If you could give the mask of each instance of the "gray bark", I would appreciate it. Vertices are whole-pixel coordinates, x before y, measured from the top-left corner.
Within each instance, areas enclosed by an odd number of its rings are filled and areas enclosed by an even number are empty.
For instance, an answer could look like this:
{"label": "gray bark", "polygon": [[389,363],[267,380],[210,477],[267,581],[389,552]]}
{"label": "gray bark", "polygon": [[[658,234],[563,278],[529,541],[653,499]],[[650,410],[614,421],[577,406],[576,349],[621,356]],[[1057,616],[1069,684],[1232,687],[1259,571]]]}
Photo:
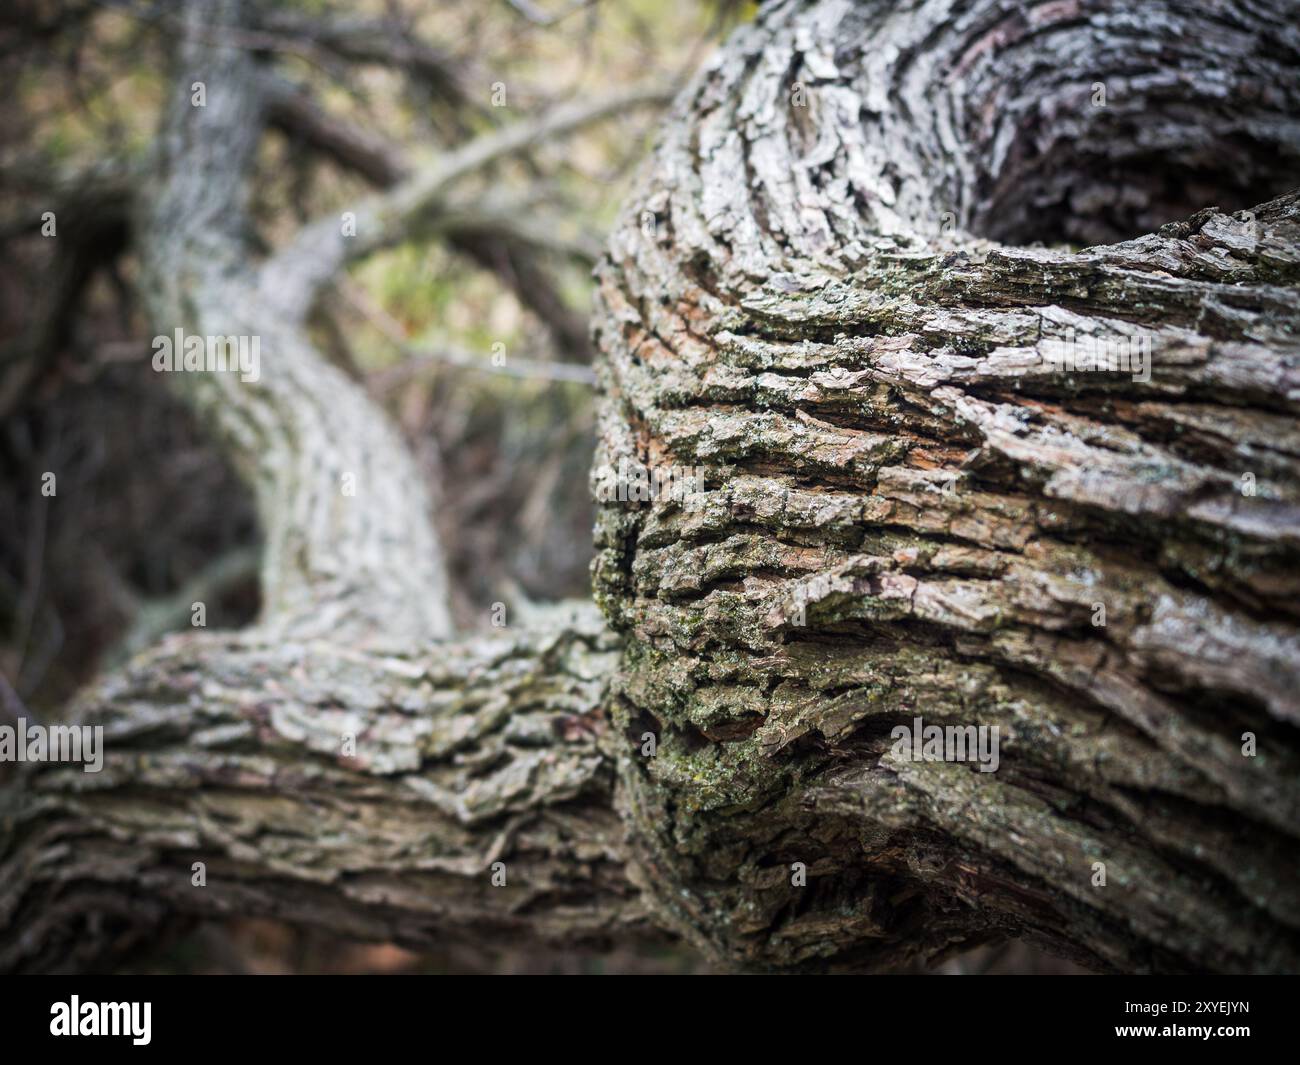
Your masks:
{"label": "gray bark", "polygon": [[[663,939],[624,872],[622,829],[612,803],[613,776],[601,708],[606,679],[616,664],[616,645],[589,604],[539,618],[540,631],[460,640],[421,654],[387,656],[319,641],[265,640],[260,634],[173,636],[85,694],[77,717],[105,727],[106,764],[98,774],[54,763],[27,775],[20,795],[8,797],[0,857],[0,971],[47,972],[101,967],[150,941],[176,919],[253,915],[311,925],[344,936],[423,947],[457,940],[482,947],[529,940],[557,947],[607,948],[610,944]],[[493,885],[494,863],[502,863],[505,884]],[[195,885],[195,862],[202,862],[206,884]]]}
{"label": "gray bark", "polygon": [[[86,692],[77,715],[110,727],[110,769],[98,777],[48,766],[6,792],[0,850],[0,967],[36,969],[89,965],[173,914],[257,913],[420,946],[440,936],[536,935],[553,944],[674,935],[735,967],[822,971],[882,967],[1017,935],[1101,969],[1271,971],[1299,969],[1300,645],[1297,611],[1300,197],[1283,192],[1300,149],[1300,39],[1282,3],[1119,2],[1040,5],[935,0],[927,5],[835,2],[766,4],[682,94],[600,268],[595,338],[604,381],[598,462],[708,468],[700,505],[606,503],[599,512],[594,589],[608,629],[584,616],[501,638],[449,642],[442,567],[419,475],[381,413],[314,353],[300,326],[323,263],[282,251],[254,272],[238,239],[242,183],[263,119],[249,55],[189,35],[184,81],[209,79],[208,109],[173,109],[139,236],[154,319],[198,333],[263,333],[265,385],[181,381],[257,489],[267,533],[265,618],[247,635],[174,638]],[[1003,740],[999,770],[899,758],[890,730],[918,716],[935,725],[997,725]],[[1041,356],[1069,333],[1106,340],[1150,336],[1152,378],[1052,370]],[[437,205],[438,174],[421,175],[373,202],[385,231]],[[321,224],[295,246],[344,255]],[[339,500],[340,472],[356,471],[364,505]],[[208,888],[190,886],[193,860],[208,861]],[[1035,237],[1095,245],[1025,247]]]}
{"label": "gray bark", "polygon": [[[250,50],[222,41],[233,32],[242,9],[234,3],[188,8],[189,31],[181,43],[179,69],[155,148],[154,171],[138,204],[141,293],[151,320],[164,336],[178,327],[195,336],[257,336],[264,354],[261,380],[252,385],[233,373],[174,373],[177,388],[212,428],[255,491],[266,542],[262,578],[265,629],[287,635],[329,635],[336,640],[406,645],[451,634],[446,577],[431,519],[431,504],[418,470],[393,427],[377,415],[361,388],[318,356],[306,334],[304,319],[310,307],[296,297],[289,267],[251,263],[243,236],[246,184],[265,119],[262,81]],[[206,106],[192,106],[191,84],[204,84]],[[341,218],[330,218],[336,232],[342,232]]]}
{"label": "gray bark", "polygon": [[[1272,195],[1295,177],[1300,50],[1291,5],[929,3],[828,3],[767,5],[683,95],[602,269],[596,336],[608,379],[600,462],[709,468],[701,505],[606,506],[598,527],[597,598],[627,642],[612,712],[621,729],[661,733],[657,759],[623,758],[620,796],[642,877],[672,927],[735,962],[783,967],[864,967],[1008,934],[1034,939],[1098,969],[1296,969],[1300,647],[1295,605],[1300,489],[1296,426],[1300,200],[1292,194],[1234,216],[1211,208],[1133,240],[1076,250],[1011,246],[989,238],[1117,240],[1228,196]],[[998,726],[1004,741],[999,771],[898,759],[890,729],[919,717],[929,724]],[[1151,379],[1052,370],[1041,357],[1070,332],[1105,340],[1147,334],[1153,346]],[[1197,180],[1219,168],[1238,186],[1206,188]],[[791,888],[792,863],[808,866],[808,888]],[[1245,732],[1257,735],[1258,756],[1242,756]],[[1093,886],[1093,863],[1106,863],[1107,886]]]}

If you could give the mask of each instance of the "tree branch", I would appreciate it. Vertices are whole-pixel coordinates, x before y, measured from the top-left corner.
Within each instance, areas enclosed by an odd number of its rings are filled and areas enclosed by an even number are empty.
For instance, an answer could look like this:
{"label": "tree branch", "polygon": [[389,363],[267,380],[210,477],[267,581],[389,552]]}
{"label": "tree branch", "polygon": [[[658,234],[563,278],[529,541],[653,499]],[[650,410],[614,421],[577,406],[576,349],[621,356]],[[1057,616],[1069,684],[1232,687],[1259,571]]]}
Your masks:
{"label": "tree branch", "polygon": [[[298,319],[289,317],[259,284],[244,239],[243,195],[262,128],[264,80],[249,52],[233,45],[212,45],[215,29],[237,22],[238,9],[195,4],[187,11],[188,26],[156,156],[154,178],[141,202],[140,245],[145,303],[163,339],[178,329],[198,337],[242,338],[262,352],[257,381],[235,372],[173,372],[169,379],[225,443],[234,463],[254,488],[267,543],[263,564],[263,628],[284,634],[321,635],[404,646],[446,636],[451,632],[446,576],[431,519],[431,504],[419,472],[397,433],[360,387],[316,354]],[[191,106],[191,83],[206,84],[207,106]]]}
{"label": "tree branch", "polygon": [[300,12],[272,10],[261,17],[259,25],[265,31],[308,42],[349,62],[402,69],[412,78],[424,84],[440,99],[458,108],[470,106],[460,65],[455,59],[414,36],[410,26],[396,19],[376,19],[354,16],[328,16],[306,15]]}
{"label": "tree branch", "polygon": [[[557,239],[558,225],[542,225],[531,220],[528,210],[498,211],[486,217],[470,204],[444,211],[430,226],[430,232],[439,232],[457,250],[498,275],[517,297],[546,323],[561,349],[577,362],[590,363],[591,350],[585,316],[575,313],[560,294],[549,272],[536,260],[535,250],[543,249],[586,259],[595,248]],[[316,101],[279,78],[268,83],[270,123],[379,187],[391,187],[409,176],[412,167],[401,150],[392,144],[325,111]]]}
{"label": "tree branch", "polygon": [[[664,498],[598,508],[596,594],[627,643],[611,709],[621,731],[656,733],[658,756],[619,762],[633,862],[676,929],[734,964],[858,969],[1001,935],[1033,939],[1097,969],[1286,972],[1300,967],[1300,893],[1294,873],[1300,821],[1300,614],[1296,608],[1300,475],[1295,338],[1300,331],[1300,196],[1278,163],[1299,150],[1300,44],[1274,1],[1234,15],[1234,33],[1220,34],[1212,4],[1142,4],[1140,25],[1169,66],[1154,77],[1126,31],[1107,33],[1068,5],[1013,14],[994,0],[909,7],[822,2],[767,4],[680,98],[599,270],[596,334],[605,395],[597,462],[705,471],[690,508]],[[1195,173],[1238,202],[1239,213],[1186,204]],[[1000,741],[997,768],[960,751],[949,729]],[[1006,245],[1064,235],[1117,241],[1085,248]],[[940,729],[940,743],[918,757],[897,729]],[[1145,343],[1149,370],[1117,357]],[[1205,77],[1178,79],[1180,63],[1195,63]]]}
{"label": "tree branch", "polygon": [[411,237],[456,182],[508,156],[631,108],[662,103],[671,96],[670,90],[659,84],[637,87],[590,102],[571,103],[537,119],[513,123],[502,130],[483,135],[446,155],[442,160],[407,177],[389,191],[371,196],[355,206],[355,236],[347,236],[337,214],[310,223],[286,246],[268,260],[262,268],[262,287],[267,299],[293,318],[303,317],[320,286],[333,277],[345,263]]}
{"label": "tree branch", "polygon": [[[554,946],[599,948],[631,939],[662,940],[623,873],[622,830],[612,805],[612,777],[600,703],[618,648],[591,605],[584,603],[542,632],[507,632],[444,646],[434,655],[387,657],[328,643],[267,643],[253,636],[173,636],[82,696],[74,719],[105,730],[106,763],[99,774],[61,765],[40,765],[0,795],[0,971],[51,972],[109,964],[117,935],[134,947],[169,914],[214,918],[238,914],[287,919],[358,939],[396,942],[416,949],[459,939],[479,946],[533,940]],[[195,862],[203,862],[206,884],[195,885]]]}

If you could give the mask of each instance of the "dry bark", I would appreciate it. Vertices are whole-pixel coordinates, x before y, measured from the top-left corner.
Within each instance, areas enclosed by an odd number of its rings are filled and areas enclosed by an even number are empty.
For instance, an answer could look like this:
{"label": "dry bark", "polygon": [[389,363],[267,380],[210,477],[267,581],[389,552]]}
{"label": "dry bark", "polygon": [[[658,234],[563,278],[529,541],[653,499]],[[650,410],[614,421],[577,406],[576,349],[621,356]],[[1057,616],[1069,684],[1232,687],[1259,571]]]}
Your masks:
{"label": "dry bark", "polygon": [[[622,829],[612,803],[612,759],[602,749],[604,680],[616,663],[616,645],[589,603],[538,620],[541,631],[487,636],[445,644],[423,654],[385,655],[325,643],[218,634],[173,636],[85,695],[78,717],[105,727],[105,765],[97,774],[69,765],[38,766],[6,813],[0,888],[0,971],[49,972],[100,966],[148,943],[175,918],[254,915],[312,925],[344,936],[424,947],[455,940],[487,948],[525,940],[594,949],[660,937],[624,872]],[[195,862],[202,862],[205,884],[195,884]],[[505,884],[492,883],[498,861]]]}
{"label": "dry bark", "polygon": [[[699,506],[604,507],[598,529],[597,599],[626,640],[614,718],[627,733],[660,732],[659,757],[622,759],[622,804],[645,883],[682,933],[738,962],[776,966],[861,967],[1005,934],[1027,936],[1101,969],[1295,969],[1300,948],[1297,567],[1300,201],[1292,194],[1236,216],[1208,209],[1133,240],[1082,249],[1011,246],[991,240],[1107,240],[1142,232],[1219,196],[1272,195],[1295,177],[1300,45],[1285,4],[824,3],[767,5],[684,94],[601,272],[597,341],[608,376],[600,462],[709,468]],[[1004,743],[998,772],[895,758],[889,730],[920,715],[927,723],[999,726]],[[1150,336],[1154,369],[1148,384],[1117,373],[1061,373],[1043,363],[1048,344],[1069,336]],[[1230,173],[1240,188],[1197,185],[1210,172]],[[807,863],[808,888],[791,888],[793,862]],[[1243,757],[1243,732],[1257,734],[1258,757]],[[1105,862],[1107,886],[1093,887],[1093,862]]]}
{"label": "dry bark", "polygon": [[[23,969],[84,966],[173,914],[255,913],[418,945],[440,936],[537,935],[556,944],[673,933],[733,966],[795,970],[870,969],[1020,935],[1100,969],[1270,971],[1300,969],[1298,557],[1300,196],[1287,194],[1235,216],[1203,205],[1244,206],[1284,191],[1300,144],[1300,39],[1283,3],[824,3],[767,4],[683,93],[601,266],[595,338],[605,382],[597,463],[708,468],[699,500],[604,504],[597,526],[596,599],[609,624],[545,617],[527,634],[448,643],[442,568],[419,477],[379,411],[313,351],[300,327],[322,264],[279,255],[254,271],[238,239],[241,185],[263,122],[251,56],[190,34],[183,69],[209,68],[209,108],[172,110],[139,238],[154,319],[198,333],[264,333],[264,386],[182,380],[257,489],[268,536],[266,617],[244,636],[174,638],[86,693],[77,713],[110,729],[105,773],[43,767],[7,793],[0,849],[0,967]],[[928,723],[1000,727],[1000,768],[899,759],[889,733],[919,715]],[[1052,370],[1042,355],[1069,333],[1100,338],[1151,337],[1151,379]],[[339,502],[338,473],[362,470],[363,506]],[[208,862],[208,887],[190,886],[194,860]],[[1094,246],[1023,247],[1033,238]]]}

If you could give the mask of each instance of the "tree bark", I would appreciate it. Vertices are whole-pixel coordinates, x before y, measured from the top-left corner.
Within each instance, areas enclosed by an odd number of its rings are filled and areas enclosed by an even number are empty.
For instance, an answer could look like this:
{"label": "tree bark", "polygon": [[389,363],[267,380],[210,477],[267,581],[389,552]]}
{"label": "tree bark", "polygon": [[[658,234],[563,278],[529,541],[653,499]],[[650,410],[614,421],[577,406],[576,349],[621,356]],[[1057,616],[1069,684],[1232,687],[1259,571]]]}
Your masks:
{"label": "tree bark", "polygon": [[[1300,50],[1285,4],[1109,3],[827,3],[766,5],[683,95],[600,272],[597,342],[608,379],[599,463],[708,468],[694,504],[606,505],[598,523],[597,599],[627,641],[612,713],[619,729],[660,734],[657,758],[623,757],[620,795],[637,865],[672,927],[733,962],[773,967],[864,968],[1005,935],[1025,936],[1098,969],[1295,970],[1300,952],[1297,567],[1300,485],[1296,425],[1300,201],[1292,194],[1234,216],[1212,209],[1172,221],[1218,196],[1274,196],[1297,152]],[[890,731],[919,717],[927,724],[997,726],[1003,741],[999,770],[900,759]],[[1061,373],[1043,357],[1071,337],[1148,337],[1154,366],[1148,383],[1115,373]],[[1165,224],[1156,233],[1084,250],[1016,246],[991,240],[1113,240]],[[1216,166],[1238,187],[1203,187]],[[793,863],[807,865],[808,887],[791,887]],[[1257,736],[1258,755],[1243,757],[1243,733]]]}
{"label": "tree bark", "polygon": [[43,972],[102,967],[147,942],[172,918],[254,915],[312,925],[344,936],[423,947],[457,939],[483,948],[528,939],[566,948],[663,939],[624,873],[622,829],[612,803],[613,778],[601,710],[606,678],[616,664],[617,645],[590,604],[551,611],[538,631],[467,639],[420,655],[386,656],[319,642],[267,641],[259,635],[172,636],[84,695],[77,717],[105,727],[105,765],[98,774],[60,764],[37,766],[4,809],[5,831],[0,840],[0,970]]}
{"label": "tree bark", "polygon": [[[327,219],[256,269],[239,239],[243,183],[264,119],[253,57],[209,32],[241,12],[224,6],[186,37],[182,81],[209,81],[208,109],[173,101],[138,237],[154,320],[198,333],[263,333],[266,381],[253,389],[203,375],[177,375],[256,488],[267,533],[265,616],[249,634],[172,638],[87,692],[76,719],[108,727],[106,772],[42,766],[4,793],[0,859],[0,968],[44,970],[97,963],[175,914],[260,914],[403,943],[532,934],[554,944],[675,935],[733,967],[803,971],[863,970],[934,958],[995,938],[1024,937],[1100,970],[1288,971],[1300,968],[1299,612],[1300,196],[1281,195],[1300,146],[1300,37],[1281,4],[1146,3],[824,2],[766,4],[681,95],[600,267],[595,339],[604,384],[597,466],[704,467],[704,490],[688,500],[606,501],[599,509],[594,591],[608,628],[586,614],[544,617],[517,634],[452,642],[430,503],[397,436],[363,394],[313,352],[301,324],[323,266],[294,252],[320,246],[342,261]],[[920,716],[926,724],[999,728],[999,768],[903,758],[891,735]],[[1053,369],[1049,356],[1076,337],[1151,343],[1151,379]],[[410,179],[366,214],[391,232],[394,204],[425,212],[441,190],[438,173]],[[532,141],[522,131],[459,155],[460,162]],[[338,477],[360,470],[365,502],[340,501]],[[192,886],[192,862],[206,862],[207,887]]]}
{"label": "tree bark", "polygon": [[[188,5],[178,67],[153,155],[152,174],[137,205],[142,298],[159,334],[256,338],[263,355],[259,381],[250,382],[233,373],[172,373],[177,390],[211,428],[255,493],[266,542],[262,569],[263,629],[287,636],[329,635],[333,640],[404,646],[451,635],[447,581],[431,518],[432,505],[417,468],[395,430],[373,407],[360,387],[319,356],[308,338],[304,320],[311,306],[290,283],[292,271],[275,262],[261,266],[251,260],[245,237],[247,181],[265,124],[265,85],[252,52],[232,40],[248,14],[243,4]],[[195,107],[192,86],[204,88],[205,102]],[[341,218],[326,220],[341,234]]]}

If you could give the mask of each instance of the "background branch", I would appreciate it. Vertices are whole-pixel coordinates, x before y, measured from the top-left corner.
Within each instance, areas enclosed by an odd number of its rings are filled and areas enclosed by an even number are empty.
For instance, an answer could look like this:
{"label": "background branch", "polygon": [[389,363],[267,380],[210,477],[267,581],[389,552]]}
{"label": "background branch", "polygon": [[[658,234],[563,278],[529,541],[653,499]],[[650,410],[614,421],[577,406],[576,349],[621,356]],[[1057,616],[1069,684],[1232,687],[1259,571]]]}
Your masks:
{"label": "background branch", "polygon": [[262,286],[267,298],[292,318],[304,315],[319,288],[347,262],[412,237],[442,207],[445,194],[458,181],[506,157],[531,149],[540,143],[634,107],[661,104],[671,98],[671,90],[659,83],[626,90],[594,101],[566,104],[539,118],[521,121],[481,136],[448,153],[443,159],[406,177],[390,189],[357,203],[351,212],[355,217],[355,236],[346,235],[339,215],[331,215],[311,223],[263,265]]}

